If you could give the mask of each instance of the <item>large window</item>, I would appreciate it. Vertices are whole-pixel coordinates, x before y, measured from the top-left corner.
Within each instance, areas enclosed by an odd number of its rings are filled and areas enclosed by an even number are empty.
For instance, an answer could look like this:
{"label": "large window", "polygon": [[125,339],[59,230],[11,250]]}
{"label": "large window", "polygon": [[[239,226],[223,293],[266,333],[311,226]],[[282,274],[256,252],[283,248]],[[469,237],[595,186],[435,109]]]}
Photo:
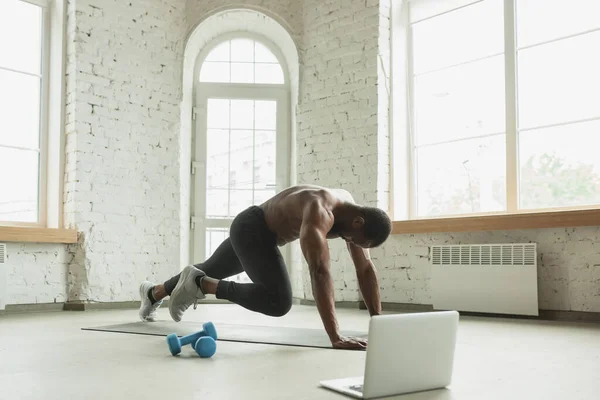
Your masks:
{"label": "large window", "polygon": [[407,151],[401,155],[396,152],[395,168],[409,171],[403,185],[395,181],[396,207],[409,210],[400,214],[413,218],[594,206],[600,203],[600,117],[600,2],[596,0],[573,0],[568,2],[556,0],[411,0],[401,15],[395,15],[394,27],[402,25],[406,44],[406,73],[394,79],[406,79],[405,101],[395,105],[395,113],[408,113],[408,124],[395,132],[395,143],[405,143]]}
{"label": "large window", "polygon": [[[229,38],[225,37],[206,49],[205,57],[200,56],[195,102],[195,126],[193,162],[192,243],[193,259],[200,262],[211,256],[223,240],[227,238],[230,225],[236,215],[251,205],[259,205],[289,184],[289,88],[275,47],[253,37],[242,37],[235,35]],[[242,274],[231,279],[248,280],[247,276]]]}
{"label": "large window", "polygon": [[32,3],[16,0],[1,0],[0,5],[0,223],[7,224],[39,225],[44,223],[45,171],[44,157],[47,105],[47,56],[45,40],[48,36],[48,12],[43,2]]}

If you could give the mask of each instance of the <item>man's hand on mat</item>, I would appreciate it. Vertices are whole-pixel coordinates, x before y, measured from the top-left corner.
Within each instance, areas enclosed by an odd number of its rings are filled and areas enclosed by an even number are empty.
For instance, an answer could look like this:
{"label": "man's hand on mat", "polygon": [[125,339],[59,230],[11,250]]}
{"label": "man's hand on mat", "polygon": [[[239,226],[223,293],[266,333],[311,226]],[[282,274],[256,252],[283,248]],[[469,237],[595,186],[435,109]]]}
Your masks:
{"label": "man's hand on mat", "polygon": [[332,343],[333,348],[340,349],[350,349],[363,350],[367,348],[367,341],[366,339],[351,337],[346,337],[340,336],[337,340],[333,340]]}

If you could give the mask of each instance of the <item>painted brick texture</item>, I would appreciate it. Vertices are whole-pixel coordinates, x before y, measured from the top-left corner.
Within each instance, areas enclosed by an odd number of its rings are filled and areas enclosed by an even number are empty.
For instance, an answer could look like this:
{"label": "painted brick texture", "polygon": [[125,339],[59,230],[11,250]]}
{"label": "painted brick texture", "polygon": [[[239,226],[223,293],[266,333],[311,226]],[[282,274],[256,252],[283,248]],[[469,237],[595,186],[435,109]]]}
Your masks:
{"label": "painted brick texture", "polygon": [[183,0],[110,1],[78,0],[69,4],[68,14],[67,121],[67,165],[65,211],[67,223],[77,226],[82,234],[81,244],[70,247],[75,257],[69,268],[68,300],[107,301],[131,300],[137,298],[137,287],[142,279],[162,280],[179,269],[178,237],[179,233],[179,201],[178,160],[179,108],[184,28],[181,23],[185,4]]}
{"label": "painted brick texture", "polygon": [[20,243],[7,243],[7,257],[6,264],[1,268],[6,268],[7,294],[6,304],[62,303],[66,300],[67,286],[67,276],[68,266],[72,257],[64,245]]}
{"label": "painted brick texture", "polygon": [[297,41],[298,37],[298,33],[302,32],[302,13],[303,1],[287,0],[240,0],[236,1],[230,0],[186,0],[186,17],[188,32],[194,29],[198,23],[206,17],[219,11],[236,8],[244,8],[259,11],[273,18],[289,31],[293,38]]}
{"label": "painted brick texture", "polygon": [[[358,202],[369,205],[379,205],[385,196],[380,196],[378,192],[379,175],[387,175],[387,160],[382,166],[380,153],[386,153],[387,145],[383,143],[387,133],[379,129],[379,98],[387,96],[380,93],[379,70],[379,36],[381,13],[378,1],[309,1],[305,1],[304,10],[303,61],[304,65],[297,118],[298,122],[298,183],[307,183],[333,187],[342,187],[350,191]],[[354,269],[343,241],[329,241],[337,300],[352,301],[360,298]],[[301,297],[312,298],[308,271],[304,267],[301,272],[304,278],[304,292]],[[387,116],[387,102],[382,107],[383,115]],[[387,207],[387,198],[382,204]]]}

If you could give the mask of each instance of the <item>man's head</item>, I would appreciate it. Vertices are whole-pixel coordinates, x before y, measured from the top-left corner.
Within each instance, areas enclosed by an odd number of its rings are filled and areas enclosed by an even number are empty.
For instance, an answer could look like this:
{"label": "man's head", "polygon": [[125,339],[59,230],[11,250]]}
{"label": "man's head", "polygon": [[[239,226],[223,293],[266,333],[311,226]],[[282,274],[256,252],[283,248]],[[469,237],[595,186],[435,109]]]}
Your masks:
{"label": "man's head", "polygon": [[388,215],[382,210],[376,207],[354,206],[350,208],[345,220],[341,225],[340,236],[345,240],[364,248],[370,248],[377,247],[386,241],[392,230],[392,223]]}

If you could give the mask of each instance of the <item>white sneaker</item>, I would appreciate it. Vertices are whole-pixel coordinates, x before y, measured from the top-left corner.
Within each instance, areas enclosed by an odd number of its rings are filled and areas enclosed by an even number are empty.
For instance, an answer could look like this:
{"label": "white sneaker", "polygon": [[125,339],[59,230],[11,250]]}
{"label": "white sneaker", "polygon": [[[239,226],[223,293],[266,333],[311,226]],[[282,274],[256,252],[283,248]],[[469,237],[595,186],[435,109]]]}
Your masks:
{"label": "white sneaker", "polygon": [[178,282],[169,299],[169,311],[173,321],[180,322],[184,312],[194,303],[194,309],[198,300],[205,298],[205,296],[200,287],[199,288],[194,279],[198,276],[205,276],[204,272],[190,265],[184,268],[181,273]]}
{"label": "white sneaker", "polygon": [[139,312],[139,316],[142,321],[147,322],[154,322],[156,319],[156,311],[161,305],[164,300],[160,300],[152,304],[148,296],[148,291],[155,286],[152,282],[145,281],[141,283],[139,290],[141,300],[141,304]]}

